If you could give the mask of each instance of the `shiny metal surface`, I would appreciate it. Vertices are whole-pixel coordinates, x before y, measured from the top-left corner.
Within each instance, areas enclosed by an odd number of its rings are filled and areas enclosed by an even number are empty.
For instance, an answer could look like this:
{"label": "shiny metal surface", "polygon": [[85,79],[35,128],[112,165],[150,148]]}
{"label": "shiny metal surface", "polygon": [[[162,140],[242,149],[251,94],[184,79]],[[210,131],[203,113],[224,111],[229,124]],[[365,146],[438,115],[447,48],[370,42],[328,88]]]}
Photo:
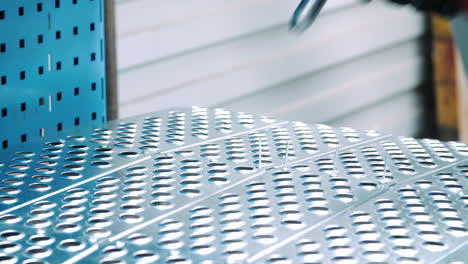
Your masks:
{"label": "shiny metal surface", "polygon": [[329,263],[457,263],[448,261],[452,258],[466,263],[467,258],[459,258],[463,253],[459,250],[468,244],[467,235],[467,199],[466,188],[467,184],[466,173],[468,162],[464,161],[440,169],[430,173],[425,173],[411,178],[403,179],[393,186],[382,189],[357,204],[351,206],[325,221],[318,223],[270,248],[266,251],[257,254],[250,259],[256,262],[293,263],[322,261]]}
{"label": "shiny metal surface", "polygon": [[7,188],[8,192],[3,193],[0,200],[0,212],[8,212],[19,206],[39,200],[76,184],[108,174],[124,167],[150,158],[149,153],[163,153],[177,150],[182,146],[190,146],[233,135],[254,129],[272,125],[276,121],[265,118],[257,118],[247,114],[239,113],[232,114],[227,111],[219,109],[211,111],[202,108],[182,109],[156,113],[140,117],[111,122],[105,127],[82,132],[75,135],[68,135],[58,140],[51,140],[40,143],[32,144],[8,156],[8,152],[2,153],[3,157],[0,162],[0,173],[2,180],[0,188]]}
{"label": "shiny metal surface", "polygon": [[[120,129],[133,131],[133,146],[121,149],[117,135],[111,137],[106,145],[114,148],[107,168],[93,168],[92,159],[82,162],[81,178],[63,179],[58,168],[42,183],[33,177],[39,167],[35,160],[29,161],[26,175],[5,175],[1,189],[3,206],[0,215],[0,263],[291,263],[328,263],[439,262],[463,257],[462,249],[467,242],[467,203],[468,147],[460,143],[395,137],[374,132],[292,122],[282,122],[219,110],[195,109],[168,111],[109,124],[108,129],[114,133]],[[159,128],[157,149],[149,152],[140,141],[148,129],[148,122]],[[86,137],[81,144],[94,147],[92,132],[83,133]],[[23,168],[9,163],[3,166],[2,173]],[[44,191],[30,190],[32,182],[43,184]],[[166,142],[178,138],[172,134],[184,134],[183,143]],[[23,155],[21,161],[36,158],[43,150],[39,149],[33,156]],[[217,124],[215,120],[218,115],[233,117]],[[64,159],[60,157],[52,168],[64,167]],[[219,132],[225,130],[227,120],[231,120],[232,128],[228,133]],[[137,153],[135,157],[121,157],[123,151]],[[65,145],[55,148],[71,149],[68,140],[60,141]],[[91,147],[85,159],[94,153]],[[175,129],[169,125],[180,123]]]}
{"label": "shiny metal surface", "polygon": [[325,5],[328,0],[302,0],[297,8],[294,12],[290,22],[290,31],[301,33],[308,29],[313,23]]}

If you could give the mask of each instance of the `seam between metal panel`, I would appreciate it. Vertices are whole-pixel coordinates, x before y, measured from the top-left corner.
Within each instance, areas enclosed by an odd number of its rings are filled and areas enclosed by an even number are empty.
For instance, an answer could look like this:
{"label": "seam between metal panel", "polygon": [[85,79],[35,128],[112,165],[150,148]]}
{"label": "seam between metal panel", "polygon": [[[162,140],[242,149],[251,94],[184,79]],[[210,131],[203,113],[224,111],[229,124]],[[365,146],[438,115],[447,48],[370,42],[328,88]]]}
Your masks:
{"label": "seam between metal panel", "polygon": [[[261,169],[263,170],[242,180],[232,184],[222,189],[201,198],[184,206],[153,219],[138,225],[133,228],[117,234],[107,239],[98,242],[93,246],[78,254],[63,263],[66,264],[76,263],[85,257],[99,250],[99,245],[108,242],[113,242],[157,222],[166,218],[191,206],[193,206],[218,194],[224,192],[241,184],[257,177],[269,171],[277,169],[283,166],[272,166]],[[263,127],[236,133],[223,137],[208,140],[189,145],[163,152],[154,153],[134,163],[135,164],[149,159],[157,155],[162,155],[180,150],[185,149],[215,141],[242,135],[256,131],[267,129],[271,127],[285,125],[292,122],[284,121]],[[286,164],[288,166],[309,160],[315,158],[332,154],[341,149],[342,150],[353,148],[357,146],[363,145],[391,137],[391,135],[385,135],[379,137],[367,140],[332,150],[324,152],[313,154],[309,157],[305,158]],[[73,187],[75,187],[85,182],[81,182]],[[127,166],[125,166],[118,168],[121,169]],[[99,177],[97,176],[92,178],[95,179]],[[53,193],[58,194],[59,192]]]}
{"label": "seam between metal panel", "polygon": [[219,140],[226,139],[250,133],[261,130],[263,130],[276,126],[280,126],[285,125],[290,123],[292,122],[286,121],[276,123],[272,124],[266,126],[253,129],[236,133],[230,134],[223,137],[221,137],[210,139],[200,142],[195,143],[190,145],[187,145],[176,148],[169,150],[156,153],[153,153],[149,156],[154,156],[164,154],[172,153],[181,150],[185,149],[190,148],[204,144],[214,142]]}
{"label": "seam between metal panel", "polygon": [[102,177],[110,174],[129,166],[137,164],[143,161],[148,160],[152,156],[148,156],[113,169],[84,180],[60,189],[48,194],[41,196],[37,198],[21,204],[0,212],[0,216],[10,212],[14,211],[23,207],[39,201],[55,195],[66,191],[86,183],[90,181],[95,180]]}
{"label": "seam between metal panel", "polygon": [[197,200],[184,206],[172,211],[154,219],[143,223],[133,228],[118,234],[108,239],[109,242],[113,242],[119,239],[135,232],[147,226],[157,222],[171,215],[196,204],[201,202],[218,194],[226,191],[244,182],[252,179],[258,176],[263,174],[269,170],[267,169],[260,171],[260,172],[246,178],[233,184]]}
{"label": "seam between metal panel", "polygon": [[449,252],[443,256],[438,258],[434,261],[431,263],[438,263],[449,257],[453,254],[459,253],[457,252],[468,244],[468,240],[459,245]]}
{"label": "seam between metal panel", "polygon": [[[224,192],[245,182],[253,179],[270,171],[284,167],[279,165],[265,168],[260,172],[259,172],[233,184],[199,199],[184,206],[153,219],[138,225],[133,228],[120,233],[105,240],[97,242],[97,246],[107,242],[114,242],[126,236],[136,232],[150,225],[158,222],[172,215],[190,207],[200,203],[220,193]],[[309,157],[305,158],[286,164],[288,166],[292,165],[312,159],[332,154],[339,150],[344,150],[353,148],[357,146],[365,145],[373,142],[392,137],[392,135],[384,135],[379,137],[367,140],[332,150],[314,154]],[[228,138],[249,133],[253,131],[263,130],[276,125],[284,125],[292,122],[283,122],[260,128],[251,130],[215,139],[204,141],[200,143],[194,144],[169,151],[158,154],[172,153],[171,152],[191,147],[221,139]],[[93,246],[77,255],[64,262],[64,264],[69,264],[76,263],[85,257],[99,250],[99,246],[95,247]]]}
{"label": "seam between metal panel", "polygon": [[79,186],[88,182],[108,175],[132,165],[135,165],[150,159],[155,156],[159,155],[163,155],[174,152],[180,150],[204,144],[215,141],[233,137],[272,127],[272,126],[283,125],[290,123],[291,122],[285,121],[276,123],[265,126],[228,135],[221,137],[211,139],[180,147],[167,151],[157,152],[149,154],[139,159],[115,168],[92,177],[78,182],[50,193],[29,201],[0,212],[0,216],[11,212],[33,203],[37,202],[55,195],[66,191]]}
{"label": "seam between metal panel", "polygon": [[[375,141],[383,140],[392,137],[391,133],[387,135],[384,135],[371,139],[360,142],[353,144],[341,147],[342,148],[338,147],[329,151],[318,154],[304,158],[292,161],[292,162],[287,164],[287,166],[308,161],[322,155],[328,155],[333,154],[340,151],[341,150],[345,150],[359,146],[365,145],[371,143]],[[272,169],[277,169],[282,167],[284,166],[273,166]]]}
{"label": "seam between metal panel", "polygon": [[[215,195],[225,191],[241,184],[246,181],[250,180],[267,172],[273,170],[277,169],[282,166],[272,166],[266,168],[262,171],[230,185],[224,188],[206,196],[197,200],[178,209],[164,215],[164,216],[168,216],[179,211],[196,204],[201,202]],[[366,144],[379,140],[387,138],[392,136],[390,135],[386,135],[377,138],[365,141],[355,144],[345,146],[340,149],[347,149]],[[335,152],[335,150],[331,151],[318,153],[309,157],[293,162],[287,165],[295,164],[299,162],[303,162],[311,159],[331,154]],[[158,221],[165,218],[163,217],[159,217],[157,218],[143,223],[136,227],[130,230],[138,231],[138,230]],[[121,238],[129,234],[133,233],[133,231],[128,230],[107,239],[112,242]],[[288,121],[284,124],[289,123]]]}
{"label": "seam between metal panel", "polygon": [[[418,176],[410,177],[409,179],[405,180],[400,183],[389,186],[381,190],[382,192],[376,194],[363,201],[351,206],[332,216],[320,221],[313,225],[292,236],[287,239],[268,248],[247,259],[246,263],[253,263],[263,257],[274,252],[278,249],[295,240],[325,223],[333,220],[339,217],[353,209],[358,207],[373,199],[383,195],[389,191],[389,190],[394,189],[408,183],[408,182],[422,178],[427,176],[447,169],[468,161],[468,157],[455,163],[452,163],[437,169],[425,172]],[[448,256],[449,255],[439,258],[438,261]],[[463,245],[468,244],[467,240]]]}

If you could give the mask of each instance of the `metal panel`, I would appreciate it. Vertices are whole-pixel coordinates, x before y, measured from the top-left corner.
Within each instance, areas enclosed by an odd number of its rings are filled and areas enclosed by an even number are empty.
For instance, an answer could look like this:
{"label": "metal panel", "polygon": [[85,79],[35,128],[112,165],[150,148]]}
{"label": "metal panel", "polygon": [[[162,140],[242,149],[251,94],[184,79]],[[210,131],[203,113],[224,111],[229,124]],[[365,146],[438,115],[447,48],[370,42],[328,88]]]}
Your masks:
{"label": "metal panel", "polygon": [[[31,201],[21,198],[31,196],[26,192],[29,175],[4,182],[7,186],[0,187],[2,203],[8,202],[7,196],[16,197],[23,203],[13,208],[6,206],[0,214],[0,259],[7,263],[35,261],[42,263],[262,263],[305,263],[321,261],[331,263],[392,262],[434,262],[460,258],[460,250],[467,243],[468,231],[467,196],[468,146],[460,143],[395,137],[374,132],[299,123],[260,123],[255,127],[244,126],[252,120],[266,120],[232,112],[241,128],[226,134],[209,134],[209,138],[197,139],[180,146],[172,144],[155,152],[143,152],[135,160],[115,159],[108,161],[118,169],[97,174],[93,170],[72,185],[68,182],[56,182],[55,191]],[[162,128],[160,134],[173,135],[174,125],[182,122],[180,130],[192,131],[189,127],[212,129],[221,124],[209,116],[226,111],[195,108],[189,113],[178,110],[163,112],[159,123],[154,117],[141,117],[122,120],[126,132],[143,135],[147,128],[135,124],[150,120],[153,126]],[[3,168],[19,171],[25,163],[33,170],[52,164],[38,164],[23,157],[14,168],[3,163]],[[82,144],[94,145],[89,136]],[[43,178],[42,187],[50,184]],[[94,131],[82,131],[89,135]],[[42,154],[39,148],[35,155]]]}
{"label": "metal panel", "polygon": [[[5,228],[4,237],[8,237],[17,230],[29,240],[37,246],[25,247],[18,252],[15,248],[7,252],[22,260],[38,258],[56,263],[74,257],[78,258],[89,250],[96,250],[96,242],[102,242],[131,228],[138,222],[160,220],[171,214],[171,210],[186,207],[209,194],[219,192],[243,178],[252,176],[265,169],[283,165],[284,155],[291,162],[308,158],[312,153],[329,152],[338,146],[353,145],[380,137],[376,132],[362,132],[347,128],[335,129],[323,125],[311,126],[299,123],[282,125],[266,118],[256,118],[244,113],[232,114],[221,109],[210,111],[200,108],[194,108],[190,111],[174,110],[142,117],[112,122],[106,127],[90,131],[84,131],[81,136],[72,136],[46,144],[47,149],[37,148],[37,152],[14,153],[10,158],[11,162],[1,163],[3,184],[0,188],[2,203],[0,217]],[[139,137],[149,135],[162,137],[156,153],[137,151],[136,147],[146,144]],[[126,211],[121,215],[109,212],[116,189],[126,193],[116,206]],[[147,189],[148,204],[138,203],[141,188]],[[145,217],[138,217],[134,214],[137,204],[145,205]],[[172,190],[168,185],[176,174],[183,180],[173,186],[181,189]],[[181,144],[172,141],[177,133],[179,139],[184,137],[185,131],[191,135]],[[145,175],[150,175],[154,184],[146,184]],[[89,213],[97,215],[88,219],[84,214],[89,209]],[[120,144],[135,141],[135,145]],[[25,216],[19,219],[13,215]]]}
{"label": "metal panel", "polygon": [[38,1],[10,0],[0,3],[0,127],[2,131],[0,137],[0,149],[4,149],[62,130],[83,125],[102,124],[106,118],[104,37],[103,0]]}
{"label": "metal panel", "polygon": [[423,173],[415,177],[405,177],[399,180],[396,185],[378,190],[371,199],[349,207],[327,221],[319,222],[302,232],[294,234],[287,239],[265,251],[251,257],[249,262],[269,263],[281,260],[285,263],[301,263],[318,260],[328,263],[373,263],[377,262],[398,263],[449,263],[446,258],[452,254],[452,249],[456,249],[467,244],[467,233],[468,216],[466,212],[467,197],[463,191],[467,186],[464,171],[468,163],[464,161],[445,167],[429,174]]}
{"label": "metal panel", "polygon": [[[354,252],[374,246],[378,249],[392,245],[386,239],[357,244],[349,241],[365,241],[369,238],[388,234],[383,229],[366,235],[366,229],[377,225],[370,222],[353,221],[353,227],[363,232],[359,239],[349,239],[333,233],[344,235],[346,230],[332,228],[337,221],[341,224],[351,222],[341,216],[377,201],[377,207],[386,195],[396,190],[404,194],[402,207],[414,203],[405,182],[413,182],[427,193],[437,188],[428,189],[429,182],[423,176],[438,168],[444,172],[456,166],[446,165],[460,156],[453,152],[451,159],[443,161],[439,157],[443,151],[436,149],[445,146],[436,141],[419,141],[401,138],[383,140],[379,143],[361,144],[358,150],[343,149],[337,158],[342,164],[337,169],[338,175],[332,176],[333,167],[326,162],[333,164],[333,155],[320,155],[307,162],[300,162],[282,170],[266,172],[242,181],[193,205],[185,207],[164,219],[151,221],[133,228],[134,233],[116,236],[111,243],[103,243],[100,254],[93,254],[82,262],[113,261],[135,262],[146,256],[156,263],[166,263],[177,260],[186,263],[216,263],[220,261],[228,263],[306,263],[320,261],[331,263],[349,263],[382,258],[387,252],[374,251]],[[412,260],[428,260],[435,256],[442,258],[451,252],[449,246],[462,245],[466,234],[466,216],[463,212],[463,202],[454,199],[454,211],[444,205],[445,201],[437,200],[441,209],[451,213],[453,223],[436,222],[432,225],[447,229],[448,233],[426,231],[412,234],[416,238],[427,238],[425,242],[412,247],[390,248],[389,254],[412,253],[421,249],[421,254],[411,255]],[[440,186],[447,193],[446,189],[459,189],[462,185],[446,183]],[[385,153],[391,153],[390,163],[384,175]],[[418,215],[418,206],[414,210],[416,220],[425,219],[425,214]],[[451,179],[438,172],[438,183]],[[300,240],[303,236],[314,238],[319,242]],[[388,216],[388,226],[399,221]],[[409,163],[417,161],[411,169],[404,163],[405,158]],[[414,239],[395,235],[394,240]],[[315,233],[307,236],[310,232],[323,229],[326,233]],[[353,217],[367,218],[365,214],[360,215],[356,213]],[[404,263],[409,259],[402,258],[395,262]],[[421,221],[414,224],[423,226],[427,222]],[[457,174],[464,167],[458,166]],[[463,195],[455,190],[454,195]],[[393,214],[382,210],[385,215]],[[427,147],[437,151],[432,153]]]}
{"label": "metal panel", "polygon": [[[247,114],[239,113],[233,113],[220,109],[209,111],[203,108],[181,109],[151,114],[118,122],[111,122],[105,126],[97,129],[87,130],[73,136],[69,134],[65,138],[46,141],[41,143],[31,144],[30,148],[19,151],[5,152],[0,153],[0,172],[2,180],[1,188],[14,188],[15,190],[4,195],[0,201],[0,212],[4,213],[62,191],[82,181],[87,181],[110,173],[120,169],[128,163],[136,163],[142,160],[149,159],[148,153],[156,153],[174,151],[180,148],[198,144],[244,132],[252,129],[265,127],[274,124],[274,120],[263,118],[257,118]],[[20,190],[13,186],[27,186],[26,189]]]}

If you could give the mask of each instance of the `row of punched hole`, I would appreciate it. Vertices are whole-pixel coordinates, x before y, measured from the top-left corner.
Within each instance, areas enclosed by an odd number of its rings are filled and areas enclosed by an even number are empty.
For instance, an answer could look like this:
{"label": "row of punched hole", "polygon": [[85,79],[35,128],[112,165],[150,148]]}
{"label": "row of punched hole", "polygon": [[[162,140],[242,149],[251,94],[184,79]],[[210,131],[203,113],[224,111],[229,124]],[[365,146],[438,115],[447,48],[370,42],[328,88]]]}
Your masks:
{"label": "row of punched hole", "polygon": [[[0,54],[2,53],[6,53],[7,49],[7,44],[5,43],[0,43]],[[19,39],[18,43],[18,47],[21,48],[26,48],[26,40],[24,39]],[[43,34],[39,34],[38,36],[37,34],[37,43],[39,44],[43,44],[44,42],[44,36]],[[60,39],[62,38],[62,31],[58,29],[55,33],[55,39],[59,40]],[[72,31],[75,36],[79,34],[79,28],[80,27],[77,26],[73,27]],[[96,28],[95,23],[90,23],[89,28],[91,32],[94,32]]]}
{"label": "row of punched hole", "polygon": [[[8,148],[9,142],[8,140],[2,140],[1,147],[3,149],[4,149]],[[20,136],[20,142],[23,143],[27,142],[27,133],[25,133]],[[79,117],[75,117],[73,122],[74,126],[79,126],[80,124],[80,119]],[[64,123],[60,122],[58,123],[57,124],[57,131],[59,132],[63,130],[63,124]],[[40,137],[44,137],[45,135],[45,128],[40,128],[39,131],[39,135]],[[93,121],[97,119],[97,114],[98,113],[95,112],[91,113],[91,120],[93,120]],[[104,116],[103,118],[102,117],[104,123]]]}
{"label": "row of punched hole", "polygon": [[[1,108],[0,118],[6,118],[8,115],[8,108]],[[27,110],[27,106],[26,102],[22,102],[20,105],[20,110],[21,112],[25,112]],[[56,95],[56,101],[58,102],[62,101],[63,97],[63,93],[59,91]],[[44,106],[45,104],[45,97],[40,97],[38,100],[38,105],[40,106]],[[80,94],[80,89],[81,88],[77,87],[73,89],[73,95],[75,96],[79,96]],[[96,91],[97,87],[96,82],[91,83],[91,91]],[[49,102],[50,104],[52,100],[52,96],[49,96]]]}
{"label": "row of punched hole", "polygon": [[[8,83],[8,79],[6,75],[2,75],[0,78],[0,85],[5,85]],[[25,80],[26,78],[26,71],[20,71],[19,74],[19,79],[21,80]],[[43,75],[45,71],[44,66],[39,66],[38,69],[38,75]],[[56,70],[58,71],[62,70],[62,62],[60,61],[59,60],[56,64]],[[79,57],[74,57],[73,60],[73,64],[74,66],[78,66],[79,64]],[[95,61],[96,59],[96,53],[92,52],[90,55],[90,59],[91,61]]]}
{"label": "row of punched hole", "polygon": [[[18,7],[18,16],[24,16],[25,14],[25,9],[23,6],[19,6],[21,7]],[[37,3],[36,6],[36,10],[39,14],[40,13],[43,11],[43,4],[41,3]],[[7,15],[5,11],[6,10],[0,10],[0,21],[3,20],[5,20]],[[61,6],[61,0],[55,0],[55,8],[60,8]],[[78,0],[71,0],[72,4],[74,5],[78,4]],[[90,0],[92,1],[94,0]]]}

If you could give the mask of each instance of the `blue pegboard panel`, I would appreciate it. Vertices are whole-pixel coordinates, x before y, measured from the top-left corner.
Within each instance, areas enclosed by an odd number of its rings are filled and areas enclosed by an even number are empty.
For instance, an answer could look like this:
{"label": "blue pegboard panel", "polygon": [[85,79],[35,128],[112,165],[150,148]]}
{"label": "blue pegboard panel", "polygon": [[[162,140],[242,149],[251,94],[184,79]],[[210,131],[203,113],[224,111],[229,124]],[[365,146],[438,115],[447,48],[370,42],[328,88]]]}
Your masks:
{"label": "blue pegboard panel", "polygon": [[0,0],[0,150],[18,146],[22,143],[75,127],[101,124],[106,121],[105,61],[104,16],[104,0]]}

